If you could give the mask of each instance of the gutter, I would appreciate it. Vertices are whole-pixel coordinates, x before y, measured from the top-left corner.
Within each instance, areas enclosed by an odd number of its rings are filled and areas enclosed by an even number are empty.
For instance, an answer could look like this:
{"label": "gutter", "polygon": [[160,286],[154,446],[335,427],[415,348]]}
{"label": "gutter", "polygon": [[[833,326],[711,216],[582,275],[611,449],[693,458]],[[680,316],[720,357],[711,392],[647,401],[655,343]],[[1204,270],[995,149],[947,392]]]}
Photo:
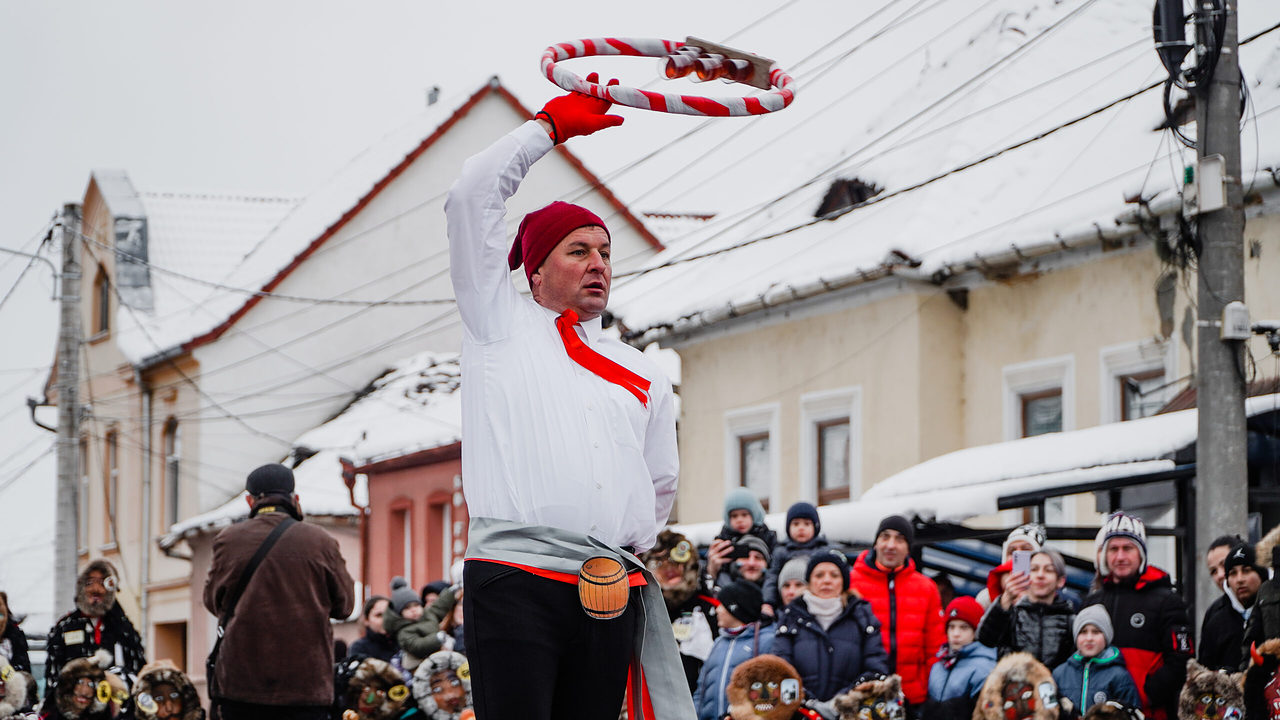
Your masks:
{"label": "gutter", "polygon": [[153,460],[153,390],[135,367],[135,377],[143,402],[143,505],[143,535],[145,539],[142,544],[140,610],[141,629],[144,638],[149,638],[149,600],[151,576],[152,498]]}

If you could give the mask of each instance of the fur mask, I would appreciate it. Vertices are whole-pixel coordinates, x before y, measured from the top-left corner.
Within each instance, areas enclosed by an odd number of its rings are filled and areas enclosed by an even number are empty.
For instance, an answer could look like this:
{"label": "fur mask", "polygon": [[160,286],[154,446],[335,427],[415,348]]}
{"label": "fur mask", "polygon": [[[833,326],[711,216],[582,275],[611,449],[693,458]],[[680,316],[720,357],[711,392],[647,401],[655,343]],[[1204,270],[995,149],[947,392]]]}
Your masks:
{"label": "fur mask", "polygon": [[204,720],[205,712],[201,706],[199,695],[187,676],[167,659],[143,667],[139,675],[134,695],[136,716],[139,720],[160,720],[161,698],[157,697],[156,688],[162,685],[170,685],[179,696],[178,700],[181,705],[181,710],[174,720]]}
{"label": "fur mask", "polygon": [[469,665],[465,657],[457,652],[442,650],[427,657],[415,670],[413,681],[413,693],[420,709],[432,720],[459,720],[469,712],[473,705]]}
{"label": "fur mask", "polygon": [[[86,616],[95,618],[102,617],[115,605],[118,576],[114,567],[107,560],[95,559],[87,564],[83,571],[78,575],[75,588],[75,603],[78,610]],[[92,588],[88,587],[89,575],[94,572],[102,574],[103,579],[101,585],[96,585]]]}
{"label": "fur mask", "polygon": [[0,718],[7,718],[17,714],[27,706],[29,697],[35,685],[34,680],[30,674],[13,668],[5,657],[0,654]]}
{"label": "fur mask", "polygon": [[1280,717],[1280,643],[1280,639],[1271,639],[1250,649],[1251,661],[1245,673],[1243,687],[1245,703],[1245,716],[1251,720],[1271,720]]}
{"label": "fur mask", "polygon": [[699,558],[693,545],[684,535],[665,529],[659,533],[655,546],[641,556],[642,561],[659,582],[667,606],[671,609],[682,607],[699,589]]}
{"label": "fur mask", "polygon": [[107,674],[104,668],[111,663],[111,655],[100,648],[94,656],[78,658],[67,662],[59,673],[55,696],[56,707],[63,717],[73,720],[105,712],[112,697],[112,687],[107,678]]}
{"label": "fur mask", "polygon": [[1002,659],[988,677],[980,692],[974,715],[974,720],[1057,720],[1059,713],[1056,686],[1048,669],[1028,653],[1018,652],[1009,655]]}
{"label": "fur mask", "polygon": [[375,658],[364,658],[349,678],[343,697],[343,720],[393,720],[403,713],[409,700],[410,690],[404,685],[402,676],[386,662]]}
{"label": "fur mask", "polygon": [[1084,716],[1084,720],[1145,720],[1145,716],[1139,708],[1127,706],[1115,701],[1107,701],[1093,705]]}
{"label": "fur mask", "polygon": [[734,720],[790,720],[800,707],[804,697],[800,676],[794,668],[784,660],[774,655],[763,654],[739,664],[732,674],[729,685],[726,689],[729,706],[729,716]]}
{"label": "fur mask", "polygon": [[845,693],[834,698],[833,704],[839,713],[840,720],[905,720],[905,702],[900,676],[895,674],[881,680],[861,683]]}
{"label": "fur mask", "polygon": [[1241,720],[1244,712],[1244,698],[1241,686],[1243,673],[1229,674],[1208,669],[1193,659],[1187,662],[1187,678],[1178,700],[1178,720]]}

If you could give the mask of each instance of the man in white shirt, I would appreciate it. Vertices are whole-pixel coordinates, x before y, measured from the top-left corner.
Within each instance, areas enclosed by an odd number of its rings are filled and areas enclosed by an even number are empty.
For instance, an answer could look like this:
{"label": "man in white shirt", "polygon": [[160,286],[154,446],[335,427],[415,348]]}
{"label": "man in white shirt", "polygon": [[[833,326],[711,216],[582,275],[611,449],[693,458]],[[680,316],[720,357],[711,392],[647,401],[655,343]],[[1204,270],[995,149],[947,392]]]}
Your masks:
{"label": "man in white shirt", "polygon": [[[463,323],[463,477],[471,524],[464,584],[465,637],[478,720],[616,717],[630,676],[632,691],[640,690],[637,642],[644,646],[643,677],[660,718],[694,717],[667,622],[664,636],[637,617],[651,608],[636,554],[652,546],[674,502],[678,464],[671,382],[639,351],[603,334],[600,317],[609,298],[611,238],[603,221],[589,210],[559,201],[526,216],[508,253],[504,205],[534,163],[562,141],[622,123],[622,118],[605,114],[609,102],[572,92],[548,103],[534,121],[527,122],[466,162],[446,204],[454,290]],[[579,602],[578,573],[583,561],[602,555],[617,560],[628,572],[621,614],[609,620],[590,617]],[[686,701],[665,698],[668,650]],[[510,272],[523,264],[533,298],[522,296],[511,283]]]}

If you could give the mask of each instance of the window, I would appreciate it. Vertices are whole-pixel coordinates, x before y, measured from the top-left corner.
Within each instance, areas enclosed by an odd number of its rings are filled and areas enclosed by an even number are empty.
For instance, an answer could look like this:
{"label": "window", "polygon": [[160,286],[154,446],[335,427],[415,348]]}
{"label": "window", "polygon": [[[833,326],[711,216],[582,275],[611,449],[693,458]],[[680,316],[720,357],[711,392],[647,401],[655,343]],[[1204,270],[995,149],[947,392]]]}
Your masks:
{"label": "window", "polygon": [[861,494],[860,388],[852,387],[806,394],[801,397],[800,454],[801,499],[819,504],[829,504],[858,498]]}
{"label": "window", "polygon": [[165,495],[164,512],[164,522],[166,528],[180,521],[180,455],[181,449],[179,424],[175,418],[171,418],[165,423],[163,437],[164,465],[164,491]]}
{"label": "window", "polygon": [[739,436],[739,478],[738,485],[752,490],[760,500],[766,512],[769,504],[770,438],[768,432]]}
{"label": "window", "polygon": [[777,449],[778,427],[778,405],[772,405],[736,410],[726,414],[725,490],[737,487],[748,487],[760,500],[765,510],[769,508],[771,498],[778,492],[779,462]]}
{"label": "window", "polygon": [[77,546],[79,553],[85,553],[88,549],[89,525],[89,488],[90,484],[89,469],[89,441],[87,437],[81,437],[79,443],[80,484],[78,494],[78,505],[77,509],[78,523],[77,534],[78,532]]}
{"label": "window", "polygon": [[1063,431],[1062,412],[1063,407],[1061,387],[1037,392],[1026,393],[1019,396],[1021,405],[1021,438],[1050,433]]}
{"label": "window", "polygon": [[104,535],[108,544],[115,544],[116,540],[119,476],[119,460],[118,433],[113,430],[107,433],[105,437],[105,445],[106,449],[104,487],[105,530]]}
{"label": "window", "polygon": [[1137,419],[1152,415],[1165,405],[1178,388],[1176,382],[1170,382],[1176,373],[1175,342],[1143,341],[1108,347],[1100,352],[1100,382],[1102,389],[1100,401],[1100,422],[1107,423]]}
{"label": "window", "polygon": [[109,332],[110,326],[110,287],[105,268],[99,266],[94,282],[93,295],[93,331],[95,335]]}
{"label": "window", "polygon": [[850,426],[848,418],[818,423],[816,428],[818,449],[818,474],[819,504],[827,504],[839,500],[847,500],[849,496],[849,448]]}
{"label": "window", "polygon": [[413,548],[411,502],[403,498],[392,503],[390,517],[389,560],[388,567],[392,573],[412,580],[413,557],[412,552]]}
{"label": "window", "polygon": [[427,524],[425,530],[425,536],[428,540],[426,547],[427,555],[426,574],[428,578],[446,578],[452,563],[452,548],[451,495],[434,495],[428,498],[427,515]]}
{"label": "window", "polygon": [[1006,366],[1003,371],[1004,415],[1004,437],[1009,440],[1052,432],[1075,430],[1074,360],[1071,355]]}

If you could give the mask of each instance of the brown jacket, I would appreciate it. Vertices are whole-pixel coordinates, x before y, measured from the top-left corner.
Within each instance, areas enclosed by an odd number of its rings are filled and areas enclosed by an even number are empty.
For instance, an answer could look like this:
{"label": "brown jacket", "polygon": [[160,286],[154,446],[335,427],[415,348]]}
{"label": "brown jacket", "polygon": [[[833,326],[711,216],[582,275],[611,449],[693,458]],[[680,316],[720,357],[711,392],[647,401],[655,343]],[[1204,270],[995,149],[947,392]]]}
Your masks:
{"label": "brown jacket", "polygon": [[[286,531],[262,561],[241,597],[225,633],[215,670],[219,698],[248,703],[285,706],[327,706],[333,702],[333,639],[329,618],[347,618],[353,610],[354,586],[336,541],[320,528],[300,521]],[[268,498],[258,502],[256,515],[221,531],[214,541],[212,562],[203,597],[207,610],[221,618],[226,598],[233,592],[241,573],[270,531],[286,518],[286,511],[267,509],[273,503]]]}

